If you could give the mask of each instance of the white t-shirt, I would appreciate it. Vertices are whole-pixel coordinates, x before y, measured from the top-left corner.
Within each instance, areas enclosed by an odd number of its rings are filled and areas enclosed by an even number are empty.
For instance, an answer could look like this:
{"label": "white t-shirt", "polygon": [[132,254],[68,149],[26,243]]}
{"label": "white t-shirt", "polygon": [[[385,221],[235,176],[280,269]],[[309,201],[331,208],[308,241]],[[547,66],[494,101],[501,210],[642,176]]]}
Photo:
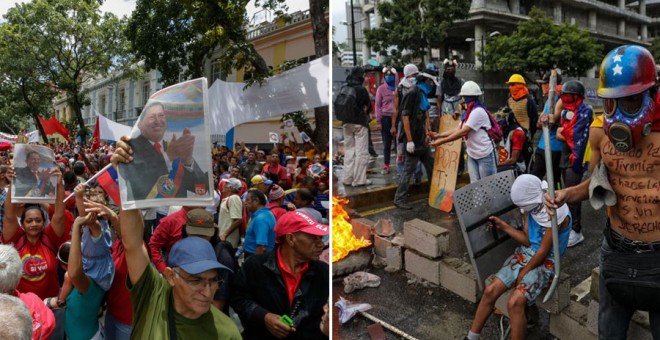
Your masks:
{"label": "white t-shirt", "polygon": [[468,156],[474,159],[481,159],[490,155],[493,151],[493,144],[487,132],[482,127],[486,129],[492,128],[487,112],[481,107],[477,107],[471,111],[470,115],[465,124],[473,130],[467,134],[466,149]]}
{"label": "white t-shirt", "polygon": [[[232,195],[223,199],[220,205],[218,224],[220,234],[224,233],[231,225],[234,219],[242,219],[243,213],[243,203],[238,195]],[[240,235],[239,228],[238,228],[228,236],[226,240],[230,242],[234,248],[238,247],[240,240]]]}

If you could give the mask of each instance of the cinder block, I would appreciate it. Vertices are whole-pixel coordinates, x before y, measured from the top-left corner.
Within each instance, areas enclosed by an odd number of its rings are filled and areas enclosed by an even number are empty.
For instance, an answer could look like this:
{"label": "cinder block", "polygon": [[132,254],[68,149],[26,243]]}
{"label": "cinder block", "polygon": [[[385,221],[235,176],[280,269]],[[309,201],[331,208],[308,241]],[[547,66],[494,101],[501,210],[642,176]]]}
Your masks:
{"label": "cinder block", "polygon": [[592,271],[591,276],[592,277],[591,284],[591,296],[593,300],[599,301],[599,277],[600,269],[599,267],[595,267]]}
{"label": "cinder block", "polygon": [[392,247],[392,243],[388,238],[380,236],[376,234],[374,236],[374,250],[375,254],[381,257],[385,258],[387,257],[387,253],[386,252],[387,248]]}
{"label": "cinder block", "polygon": [[554,336],[562,340],[570,340],[574,339],[587,340],[596,340],[597,336],[590,332],[587,327],[587,307],[575,302],[571,302],[568,307],[564,309],[561,313],[550,315],[550,333]]}
{"label": "cinder block", "polygon": [[571,288],[570,283],[570,275],[568,275],[560,272],[559,281],[555,291],[549,300],[545,303],[542,302],[548,290],[549,286],[547,287],[539,297],[536,302],[539,307],[543,309],[552,314],[556,314],[560,312],[570,304],[570,292]]}
{"label": "cinder block", "polygon": [[401,247],[394,246],[386,249],[386,257],[387,265],[386,270],[391,271],[397,271],[403,269],[403,251]]}
{"label": "cinder block", "polygon": [[446,229],[418,219],[415,219],[404,223],[404,235],[406,248],[412,249],[425,256],[432,259],[438,258],[448,251],[449,243],[449,231]]}
{"label": "cinder block", "polygon": [[407,271],[416,276],[438,285],[440,284],[440,260],[433,260],[428,258],[406,248],[405,255],[405,267]]}
{"label": "cinder block", "polygon": [[375,222],[365,218],[357,218],[351,220],[351,224],[353,227],[353,233],[358,239],[363,238],[373,243],[373,237],[374,231],[373,233]]}
{"label": "cinder block", "polygon": [[475,274],[472,269],[471,265],[466,263],[459,259],[451,257],[442,257],[440,264],[440,284],[444,287],[452,292],[473,303],[478,302],[478,287]]}
{"label": "cinder block", "polygon": [[372,262],[372,266],[376,268],[382,268],[386,267],[387,263],[386,259],[387,258],[376,255],[374,255]]}
{"label": "cinder block", "polygon": [[597,336],[598,334],[598,313],[599,305],[598,301],[592,300],[589,303],[587,310],[587,321],[586,325],[588,330],[593,334]]}

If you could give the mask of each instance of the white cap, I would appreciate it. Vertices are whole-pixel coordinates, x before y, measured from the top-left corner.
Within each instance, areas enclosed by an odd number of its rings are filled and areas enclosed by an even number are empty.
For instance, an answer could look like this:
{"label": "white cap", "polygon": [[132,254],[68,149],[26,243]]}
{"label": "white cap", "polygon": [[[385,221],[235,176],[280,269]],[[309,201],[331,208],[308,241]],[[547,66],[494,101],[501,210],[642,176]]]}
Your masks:
{"label": "white cap", "polygon": [[405,77],[406,77],[417,74],[419,71],[417,66],[413,64],[406,64],[403,71]]}
{"label": "white cap", "polygon": [[472,81],[468,81],[464,83],[464,84],[461,88],[461,92],[457,95],[462,96],[479,96],[483,94],[480,88],[476,82]]}

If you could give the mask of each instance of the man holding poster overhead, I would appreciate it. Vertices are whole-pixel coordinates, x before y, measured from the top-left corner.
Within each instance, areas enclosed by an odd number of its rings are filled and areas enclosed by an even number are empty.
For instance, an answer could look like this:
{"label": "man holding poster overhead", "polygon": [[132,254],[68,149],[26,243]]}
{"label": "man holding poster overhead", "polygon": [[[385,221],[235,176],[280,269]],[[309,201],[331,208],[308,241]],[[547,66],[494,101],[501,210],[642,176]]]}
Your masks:
{"label": "man holding poster overhead", "polygon": [[187,127],[179,138],[175,133],[169,141],[163,140],[167,127],[167,120],[163,104],[158,101],[151,101],[144,110],[137,125],[140,135],[129,142],[133,152],[133,161],[119,167],[120,175],[126,180],[127,194],[127,200],[140,200],[153,198],[186,197],[188,191],[204,196],[208,191],[208,178],[193,158],[193,150],[195,138]]}

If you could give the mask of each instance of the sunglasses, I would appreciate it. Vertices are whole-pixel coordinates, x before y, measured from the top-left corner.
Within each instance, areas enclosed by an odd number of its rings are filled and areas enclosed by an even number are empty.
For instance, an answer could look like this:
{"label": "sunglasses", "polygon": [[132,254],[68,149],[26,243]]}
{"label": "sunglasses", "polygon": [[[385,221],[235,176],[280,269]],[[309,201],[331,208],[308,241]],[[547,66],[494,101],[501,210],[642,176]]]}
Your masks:
{"label": "sunglasses", "polygon": [[610,117],[616,112],[618,107],[625,115],[631,117],[635,117],[641,111],[648,93],[648,90],[638,94],[620,98],[604,98],[603,101],[604,112],[606,116]]}

